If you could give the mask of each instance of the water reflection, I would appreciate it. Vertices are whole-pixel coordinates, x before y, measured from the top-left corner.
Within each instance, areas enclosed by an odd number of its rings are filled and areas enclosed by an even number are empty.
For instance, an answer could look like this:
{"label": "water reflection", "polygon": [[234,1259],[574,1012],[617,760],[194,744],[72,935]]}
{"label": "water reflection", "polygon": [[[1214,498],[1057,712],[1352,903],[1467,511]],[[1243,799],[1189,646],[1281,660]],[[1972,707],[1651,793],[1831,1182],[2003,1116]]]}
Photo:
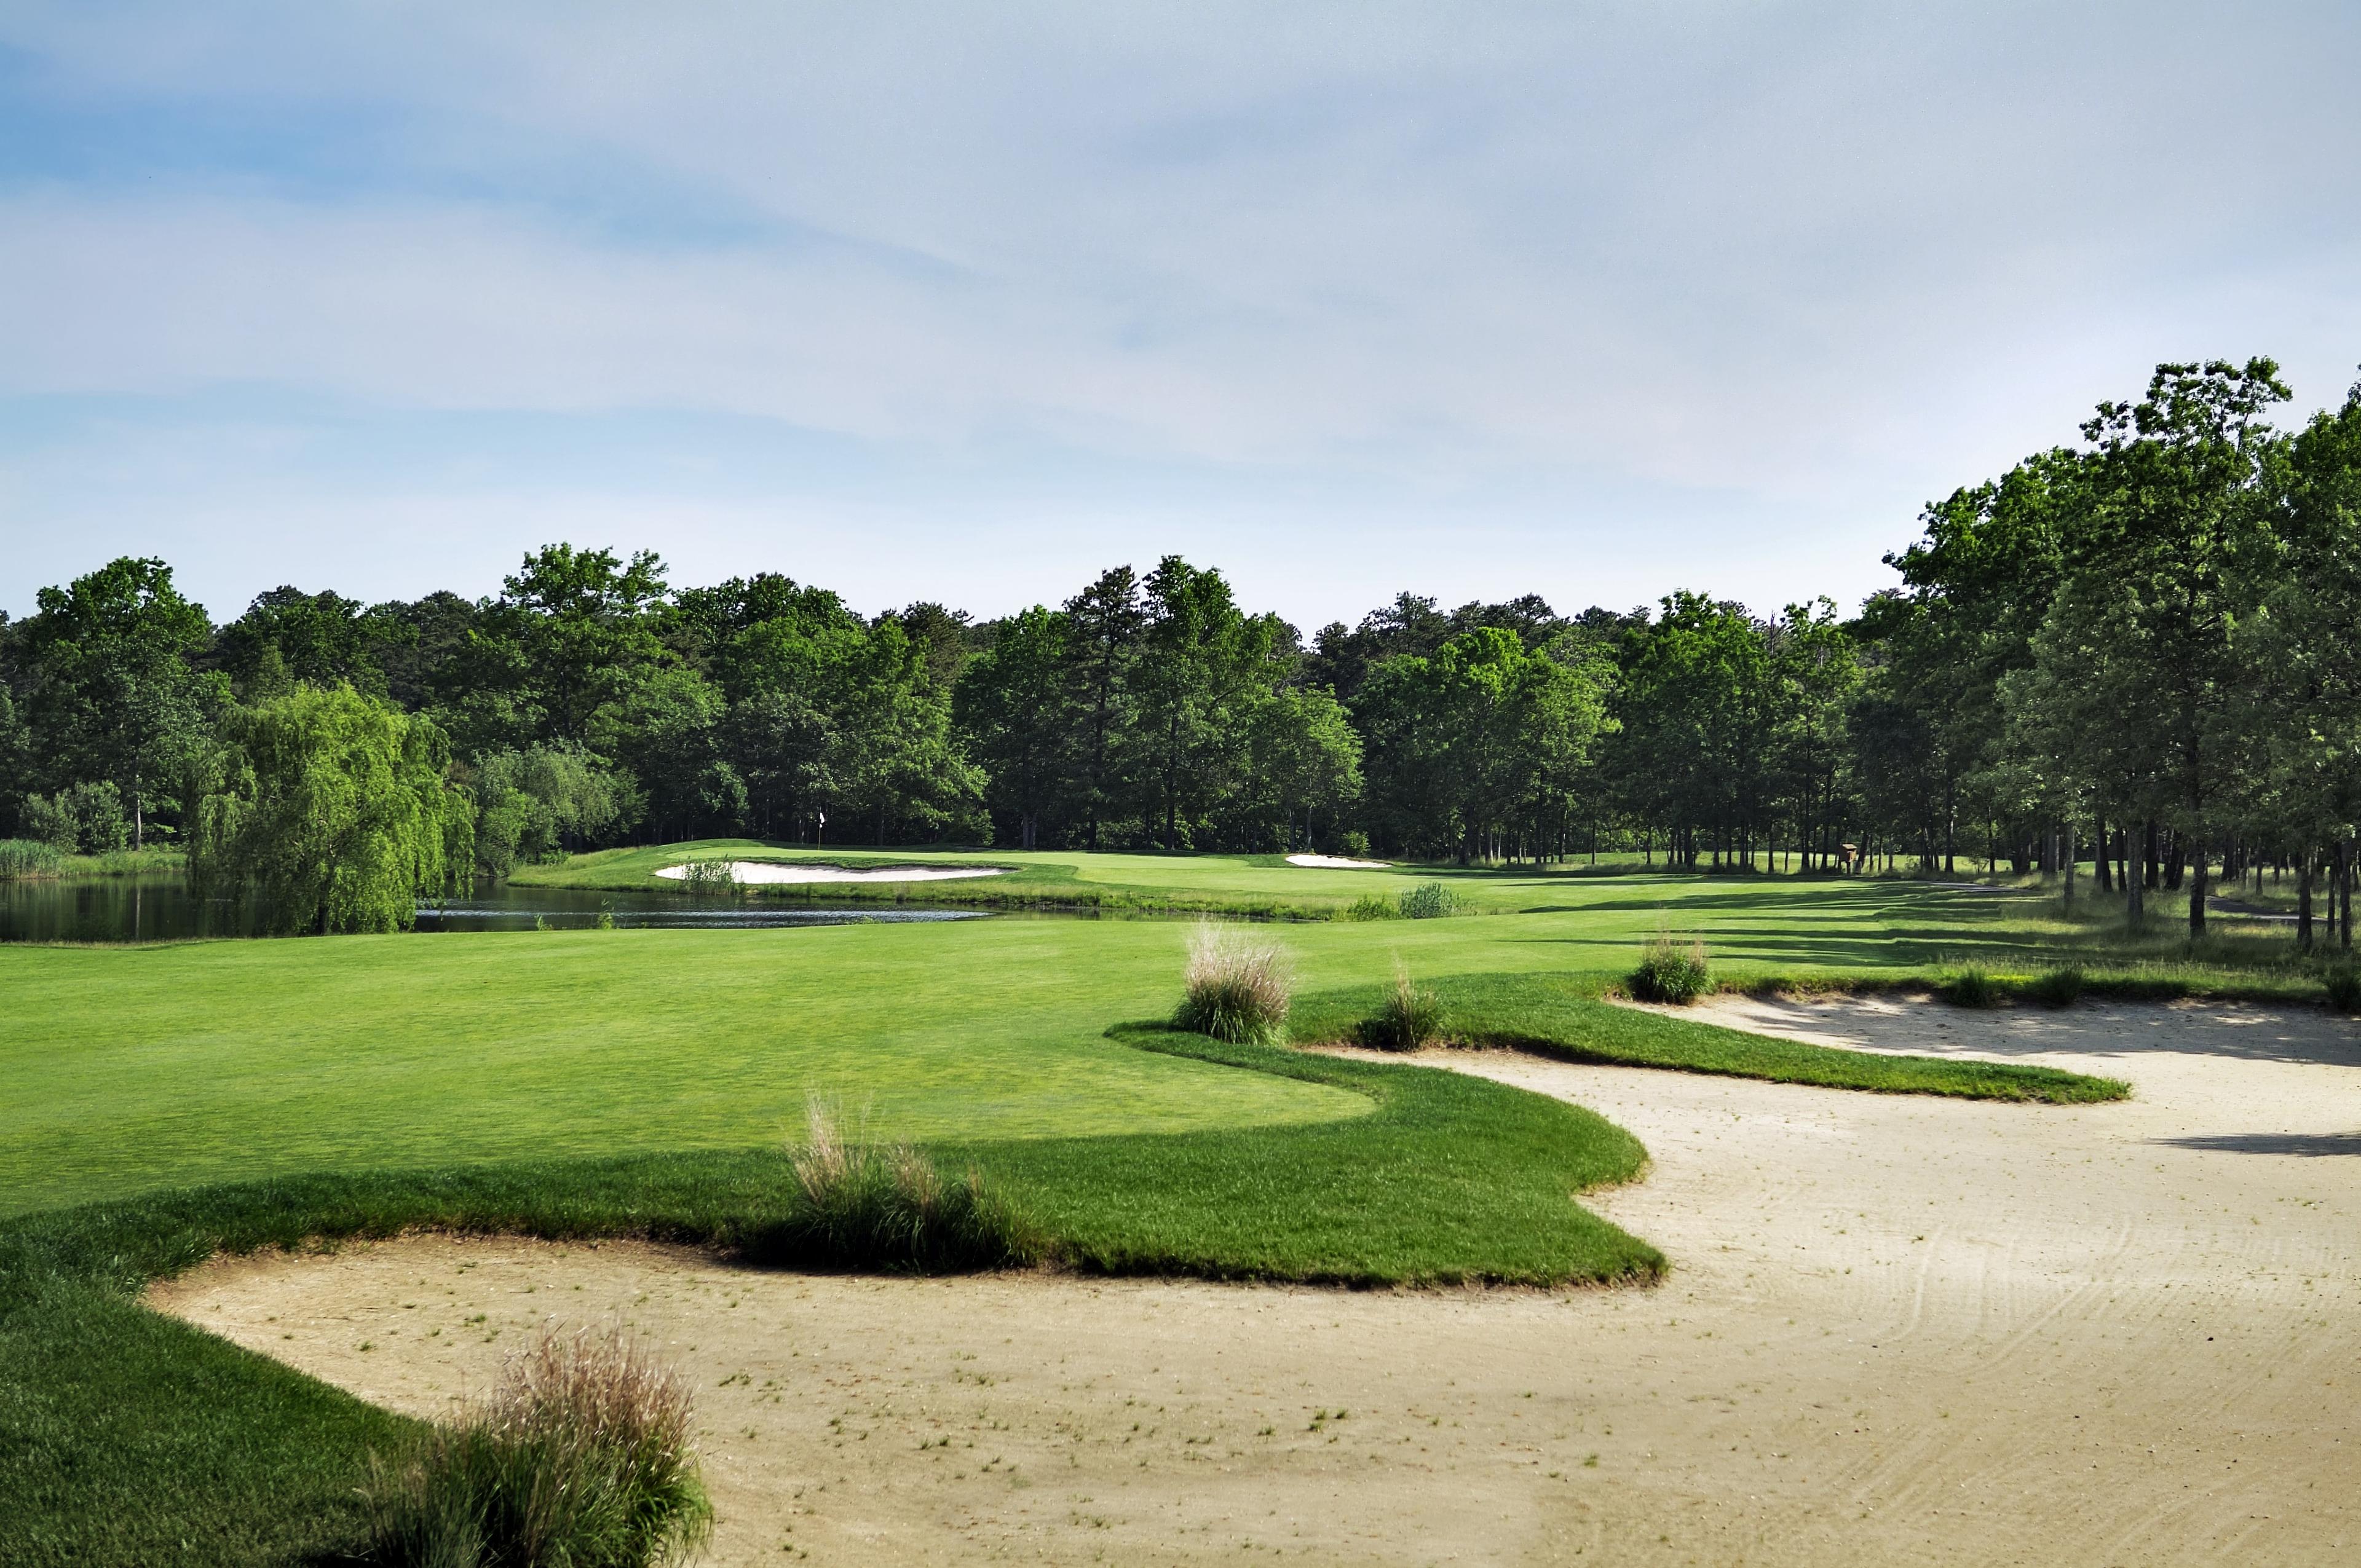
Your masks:
{"label": "water reflection", "polygon": [[[656,892],[603,894],[573,890],[487,885],[463,897],[421,905],[417,927],[421,932],[591,928],[605,916],[618,927],[712,928],[819,926],[865,922],[921,923],[979,917],[976,912],[895,906],[821,908],[804,904],[739,898],[715,900]],[[80,880],[0,882],[0,941],[118,943],[258,935],[256,913],[237,901],[199,899],[178,875],[145,875]]]}

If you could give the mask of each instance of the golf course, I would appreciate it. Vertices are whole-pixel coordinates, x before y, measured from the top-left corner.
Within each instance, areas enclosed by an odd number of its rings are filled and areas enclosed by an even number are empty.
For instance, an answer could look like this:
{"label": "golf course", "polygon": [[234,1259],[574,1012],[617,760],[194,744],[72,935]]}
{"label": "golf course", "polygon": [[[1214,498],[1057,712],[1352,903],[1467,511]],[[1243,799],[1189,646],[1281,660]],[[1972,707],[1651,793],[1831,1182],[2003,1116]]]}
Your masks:
{"label": "golf course", "polygon": [[[2138,1091],[2117,1074],[1949,1045],[1895,1053],[1625,1006],[1616,997],[1644,949],[1669,936],[1702,947],[1722,988],[1874,996],[1940,990],[1968,972],[2004,991],[2074,965],[2095,997],[2224,992],[2316,1008],[2317,976],[2249,961],[2268,933],[2224,932],[2221,970],[2147,959],[2111,926],[2080,924],[2048,889],[1861,879],[1696,878],[1641,870],[1299,869],[1275,857],[997,856],[1006,912],[979,920],[774,929],[523,931],[81,947],[0,946],[0,1439],[8,1562],[295,1563],[357,1545],[369,1461],[409,1442],[416,1401],[367,1400],[152,1310],[140,1294],[250,1258],[368,1257],[370,1239],[486,1236],[514,1245],[612,1242],[688,1249],[741,1282],[817,1266],[831,1277],[987,1271],[999,1281],[1147,1277],[1262,1288],[1540,1287],[1640,1300],[1674,1288],[1703,1260],[1611,1197],[1661,1179],[1628,1118],[1592,1108],[1627,1091],[1573,1092],[1488,1068],[1608,1075],[1655,1103],[1735,1091],[1907,1104],[1923,1138],[2012,1128],[2040,1140]],[[863,1254],[807,1223],[791,1157],[817,1103],[864,1146],[911,1146],[1006,1204],[1017,1228],[961,1254]],[[1282,1037],[1227,1042],[1171,1025],[1202,909],[1251,908],[1272,918],[1226,927],[1280,954],[1292,996]],[[719,841],[576,858],[532,872],[567,884],[620,887],[699,859],[814,861],[808,853]],[[1436,1000],[1442,1058],[1353,1047],[1402,979]],[[827,856],[839,866],[942,866],[988,855]],[[789,888],[738,887],[724,898],[788,897]],[[723,1506],[716,1542],[745,1549]]]}

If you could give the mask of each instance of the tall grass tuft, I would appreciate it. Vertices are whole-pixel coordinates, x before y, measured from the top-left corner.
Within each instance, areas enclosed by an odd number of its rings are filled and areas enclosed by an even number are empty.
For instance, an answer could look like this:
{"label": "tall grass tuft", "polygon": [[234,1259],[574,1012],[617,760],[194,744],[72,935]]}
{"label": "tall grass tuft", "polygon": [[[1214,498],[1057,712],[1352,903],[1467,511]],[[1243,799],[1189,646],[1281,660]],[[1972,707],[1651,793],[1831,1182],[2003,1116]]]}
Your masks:
{"label": "tall grass tuft", "polygon": [[2333,1011],[2348,1014],[2361,1013],[2361,969],[2350,963],[2339,963],[2329,968],[2323,975],[2324,996],[2328,1007]]}
{"label": "tall grass tuft", "polygon": [[1396,902],[1376,894],[1361,895],[1344,910],[1339,917],[1346,921],[1362,922],[1397,918],[1401,911]]}
{"label": "tall grass tuft", "polygon": [[1442,1034],[1442,1007],[1435,992],[1413,984],[1406,966],[1397,960],[1393,986],[1382,1001],[1377,1013],[1356,1025],[1356,1035],[1360,1044],[1375,1048],[1398,1051],[1414,1051],[1438,1040]]}
{"label": "tall grass tuft", "polygon": [[63,854],[56,845],[39,839],[0,839],[0,881],[56,876],[62,871]]}
{"label": "tall grass tuft", "polygon": [[681,1560],[703,1543],[712,1519],[691,1443],[692,1400],[688,1382],[619,1328],[603,1332],[546,1330],[509,1363],[490,1400],[467,1420],[436,1430],[407,1462],[390,1465],[374,1458],[366,1498],[372,1531],[367,1560],[389,1568],[636,1568]]}
{"label": "tall grass tuft", "polygon": [[2087,976],[2080,967],[2068,965],[2049,969],[2025,985],[2025,994],[2046,1006],[2059,1008],[2070,1006],[2080,998],[2087,983]]}
{"label": "tall grass tuft", "polygon": [[1181,1028],[1233,1043],[1282,1044],[1292,979],[1285,949],[1256,940],[1238,928],[1201,921],[1191,938],[1185,975],[1185,996],[1173,1020]]}
{"label": "tall grass tuft", "polygon": [[1431,882],[1420,884],[1405,891],[1399,897],[1399,910],[1402,917],[1415,919],[1445,917],[1456,913],[1460,902],[1454,891],[1443,883]]}
{"label": "tall grass tuft", "polygon": [[1973,1009],[1991,1009],[1999,1007],[2002,1000],[2001,990],[1989,970],[1980,964],[1970,962],[1957,968],[1940,988],[1940,993],[1944,1000],[1956,1006]]}
{"label": "tall grass tuft", "polygon": [[682,880],[686,890],[698,895],[725,896],[740,892],[741,884],[732,861],[689,861],[683,868]]}
{"label": "tall grass tuft", "polygon": [[1627,983],[1631,993],[1639,1001],[1686,1005],[1713,989],[1708,960],[1703,940],[1694,938],[1685,949],[1667,933],[1660,932],[1652,941]]}
{"label": "tall grass tuft", "polygon": [[765,1226],[748,1237],[743,1250],[751,1261],[938,1272],[1038,1263],[1047,1249],[1036,1228],[973,1169],[956,1179],[944,1176],[924,1152],[906,1144],[882,1145],[845,1135],[831,1107],[817,1098],[808,1103],[805,1138],[787,1151],[799,1201],[793,1217]]}

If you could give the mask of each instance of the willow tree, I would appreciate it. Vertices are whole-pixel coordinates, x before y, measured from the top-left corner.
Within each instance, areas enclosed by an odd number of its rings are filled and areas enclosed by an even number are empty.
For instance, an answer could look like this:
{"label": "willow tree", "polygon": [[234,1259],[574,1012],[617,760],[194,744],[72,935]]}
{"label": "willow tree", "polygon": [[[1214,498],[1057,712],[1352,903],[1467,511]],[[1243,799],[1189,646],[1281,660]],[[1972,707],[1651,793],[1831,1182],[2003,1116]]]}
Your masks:
{"label": "willow tree", "polygon": [[269,928],[286,933],[386,932],[413,926],[418,895],[443,891],[467,873],[472,860],[473,809],[466,795],[450,782],[448,743],[431,722],[351,690],[304,687],[256,706],[232,709],[222,726],[224,747],[215,778],[199,804],[189,851],[192,880],[204,894],[253,895]]}

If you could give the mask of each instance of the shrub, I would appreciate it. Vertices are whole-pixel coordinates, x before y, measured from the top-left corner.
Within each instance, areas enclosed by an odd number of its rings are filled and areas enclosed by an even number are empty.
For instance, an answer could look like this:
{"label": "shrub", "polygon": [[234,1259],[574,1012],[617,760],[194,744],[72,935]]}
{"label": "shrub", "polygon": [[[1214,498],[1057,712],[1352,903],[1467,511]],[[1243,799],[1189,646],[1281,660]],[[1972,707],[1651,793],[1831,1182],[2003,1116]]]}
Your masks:
{"label": "shrub", "polygon": [[1415,1050],[1436,1041],[1442,1035],[1442,1010],[1436,992],[1414,985],[1406,967],[1397,962],[1394,983],[1375,1015],[1359,1023],[1356,1032],[1359,1043],[1374,1048],[1400,1051]]}
{"label": "shrub", "polygon": [[0,839],[0,881],[31,877],[57,875],[61,869],[62,854],[55,844],[36,839]]}
{"label": "shrub", "polygon": [[1981,965],[1971,963],[1960,967],[1941,989],[1941,994],[1946,1001],[1956,1006],[1978,1009],[1997,1008],[2001,1002],[2001,993],[1991,974]]}
{"label": "shrub", "polygon": [[489,1403],[460,1423],[438,1429],[405,1464],[390,1467],[374,1459],[366,1497],[372,1530],[368,1561],[395,1568],[489,1568],[545,1563],[571,1568],[634,1568],[684,1557],[703,1542],[711,1517],[691,1445],[691,1396],[687,1382],[617,1328],[605,1333],[545,1332],[510,1362]]}
{"label": "shrub", "polygon": [[844,1136],[826,1102],[815,1100],[808,1105],[806,1139],[787,1152],[799,1200],[794,1218],[766,1225],[747,1237],[742,1250],[752,1262],[936,1271],[1016,1266],[1037,1262],[1047,1250],[1034,1227],[972,1169],[958,1179],[945,1178],[922,1151],[903,1144],[883,1146]]}
{"label": "shrub", "polygon": [[1402,892],[1398,902],[1402,917],[1414,919],[1444,917],[1455,913],[1459,904],[1458,896],[1442,883],[1426,883]]}
{"label": "shrub", "polygon": [[2340,964],[2328,970],[2323,978],[2326,1003],[2334,1011],[2345,1014],[2361,1013],[2361,969],[2350,964]]}
{"label": "shrub", "polygon": [[1238,929],[1202,922],[1191,938],[1185,977],[1185,996],[1174,1018],[1179,1027],[1233,1043],[1280,1044],[1289,1006],[1291,978],[1283,948],[1255,941]]}
{"label": "shrub", "polygon": [[683,882],[687,890],[694,894],[712,895],[728,895],[738,892],[741,886],[733,862],[727,861],[691,861],[683,867]]}
{"label": "shrub", "polygon": [[2086,985],[2086,976],[2079,967],[2062,966],[2048,970],[2026,987],[2026,994],[2042,1004],[2053,1007],[2066,1007],[2078,1000]]}
{"label": "shrub", "polygon": [[106,780],[82,783],[49,796],[31,795],[24,799],[20,810],[21,828],[27,838],[51,844],[62,852],[100,856],[126,849],[129,839],[129,826],[117,785]]}
{"label": "shrub", "polygon": [[1712,989],[1707,951],[1701,940],[1694,939],[1685,950],[1667,934],[1659,934],[1651,943],[1628,981],[1632,996],[1643,1002],[1686,1005]]}
{"label": "shrub", "polygon": [[1396,903],[1379,894],[1371,894],[1360,896],[1342,913],[1341,918],[1350,921],[1368,921],[1396,918],[1400,912]]}
{"label": "shrub", "polygon": [[1340,851],[1344,856],[1357,859],[1367,859],[1370,853],[1370,845],[1367,833],[1354,828],[1346,831],[1339,837]]}

